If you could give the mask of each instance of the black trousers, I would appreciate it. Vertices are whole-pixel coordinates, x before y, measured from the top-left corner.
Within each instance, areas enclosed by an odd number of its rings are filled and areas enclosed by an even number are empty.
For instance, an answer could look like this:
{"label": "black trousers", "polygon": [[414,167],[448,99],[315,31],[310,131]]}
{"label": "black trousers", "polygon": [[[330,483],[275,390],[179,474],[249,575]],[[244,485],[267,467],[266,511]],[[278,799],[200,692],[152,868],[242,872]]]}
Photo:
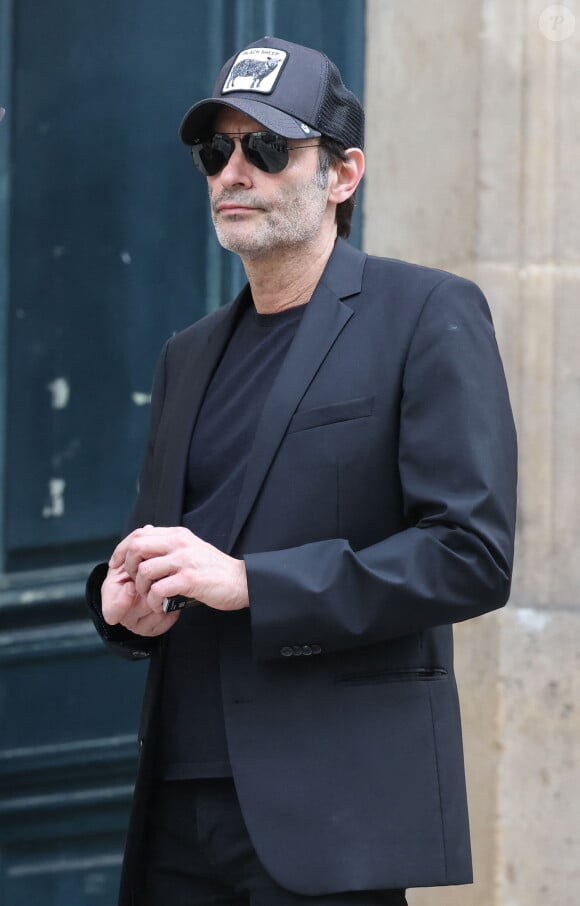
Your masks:
{"label": "black trousers", "polygon": [[280,887],[266,872],[260,862],[249,838],[231,779],[225,779],[159,782],[150,816],[148,851],[142,894],[135,906],[300,906],[406,906],[404,890],[364,891],[312,897],[294,894]]}

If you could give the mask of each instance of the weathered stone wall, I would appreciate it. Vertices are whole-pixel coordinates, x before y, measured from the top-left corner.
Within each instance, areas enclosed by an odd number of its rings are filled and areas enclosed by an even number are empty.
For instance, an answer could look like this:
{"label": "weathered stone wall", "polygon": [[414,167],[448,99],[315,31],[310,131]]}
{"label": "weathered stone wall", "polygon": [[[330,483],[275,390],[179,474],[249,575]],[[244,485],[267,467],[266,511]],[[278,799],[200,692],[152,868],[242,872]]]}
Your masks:
{"label": "weathered stone wall", "polygon": [[519,520],[516,569],[511,602],[505,611],[456,627],[457,659],[465,733],[476,883],[471,887],[410,892],[411,906],[577,906],[580,877],[580,246],[580,3],[549,4],[539,0],[450,0],[432,5],[421,0],[367,0],[367,164],[365,214],[365,249],[442,267],[476,279],[490,300],[510,387],[520,442]]}

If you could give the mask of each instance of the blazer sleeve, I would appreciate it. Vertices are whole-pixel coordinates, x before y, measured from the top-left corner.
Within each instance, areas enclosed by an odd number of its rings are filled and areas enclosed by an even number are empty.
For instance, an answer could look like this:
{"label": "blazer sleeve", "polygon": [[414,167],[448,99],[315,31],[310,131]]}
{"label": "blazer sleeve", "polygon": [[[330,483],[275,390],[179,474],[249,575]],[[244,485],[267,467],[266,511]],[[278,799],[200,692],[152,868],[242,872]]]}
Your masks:
{"label": "blazer sleeve", "polygon": [[[153,466],[157,434],[165,397],[166,381],[166,368],[168,341],[163,348],[156,367],[153,383],[150,422],[145,453],[141,469],[136,503],[128,521],[125,534],[151,521],[155,498],[154,470]],[[110,651],[130,660],[137,660],[149,656],[154,648],[159,642],[159,637],[145,637],[134,634],[121,625],[111,626],[105,622],[102,613],[101,588],[108,569],[106,562],[96,566],[91,573],[86,585],[85,600],[96,629]]]}
{"label": "blazer sleeve", "polygon": [[426,300],[412,336],[405,362],[400,413],[399,472],[403,496],[405,529],[361,550],[353,550],[347,539],[330,539],[284,550],[246,555],[254,656],[263,660],[279,658],[284,647],[311,643],[324,652],[362,646],[418,632],[433,626],[461,621],[502,606],[509,597],[514,540],[516,497],[516,438],[504,373],[486,300],[476,284],[451,276],[435,286]]}

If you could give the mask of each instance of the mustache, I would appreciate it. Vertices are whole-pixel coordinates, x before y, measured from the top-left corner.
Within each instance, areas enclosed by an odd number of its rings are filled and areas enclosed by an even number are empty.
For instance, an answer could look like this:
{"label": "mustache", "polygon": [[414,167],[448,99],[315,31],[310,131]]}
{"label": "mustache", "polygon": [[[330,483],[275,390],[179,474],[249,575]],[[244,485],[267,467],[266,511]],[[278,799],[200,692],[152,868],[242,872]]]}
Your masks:
{"label": "mustache", "polygon": [[216,215],[217,209],[221,204],[232,204],[242,206],[266,209],[267,206],[256,196],[248,194],[247,189],[242,192],[233,190],[222,190],[220,193],[210,198],[211,210]]}

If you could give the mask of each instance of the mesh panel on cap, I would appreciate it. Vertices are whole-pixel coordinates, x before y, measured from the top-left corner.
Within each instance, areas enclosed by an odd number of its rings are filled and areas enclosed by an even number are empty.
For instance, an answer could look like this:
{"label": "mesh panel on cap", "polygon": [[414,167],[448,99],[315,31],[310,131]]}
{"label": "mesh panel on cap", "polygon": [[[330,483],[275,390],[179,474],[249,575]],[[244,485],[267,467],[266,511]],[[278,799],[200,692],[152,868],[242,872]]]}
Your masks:
{"label": "mesh panel on cap", "polygon": [[358,147],[362,149],[364,145],[364,111],[356,98],[342,83],[339,71],[332,62],[328,61],[326,82],[321,101],[317,119],[317,128],[324,134],[336,140],[345,147]]}

